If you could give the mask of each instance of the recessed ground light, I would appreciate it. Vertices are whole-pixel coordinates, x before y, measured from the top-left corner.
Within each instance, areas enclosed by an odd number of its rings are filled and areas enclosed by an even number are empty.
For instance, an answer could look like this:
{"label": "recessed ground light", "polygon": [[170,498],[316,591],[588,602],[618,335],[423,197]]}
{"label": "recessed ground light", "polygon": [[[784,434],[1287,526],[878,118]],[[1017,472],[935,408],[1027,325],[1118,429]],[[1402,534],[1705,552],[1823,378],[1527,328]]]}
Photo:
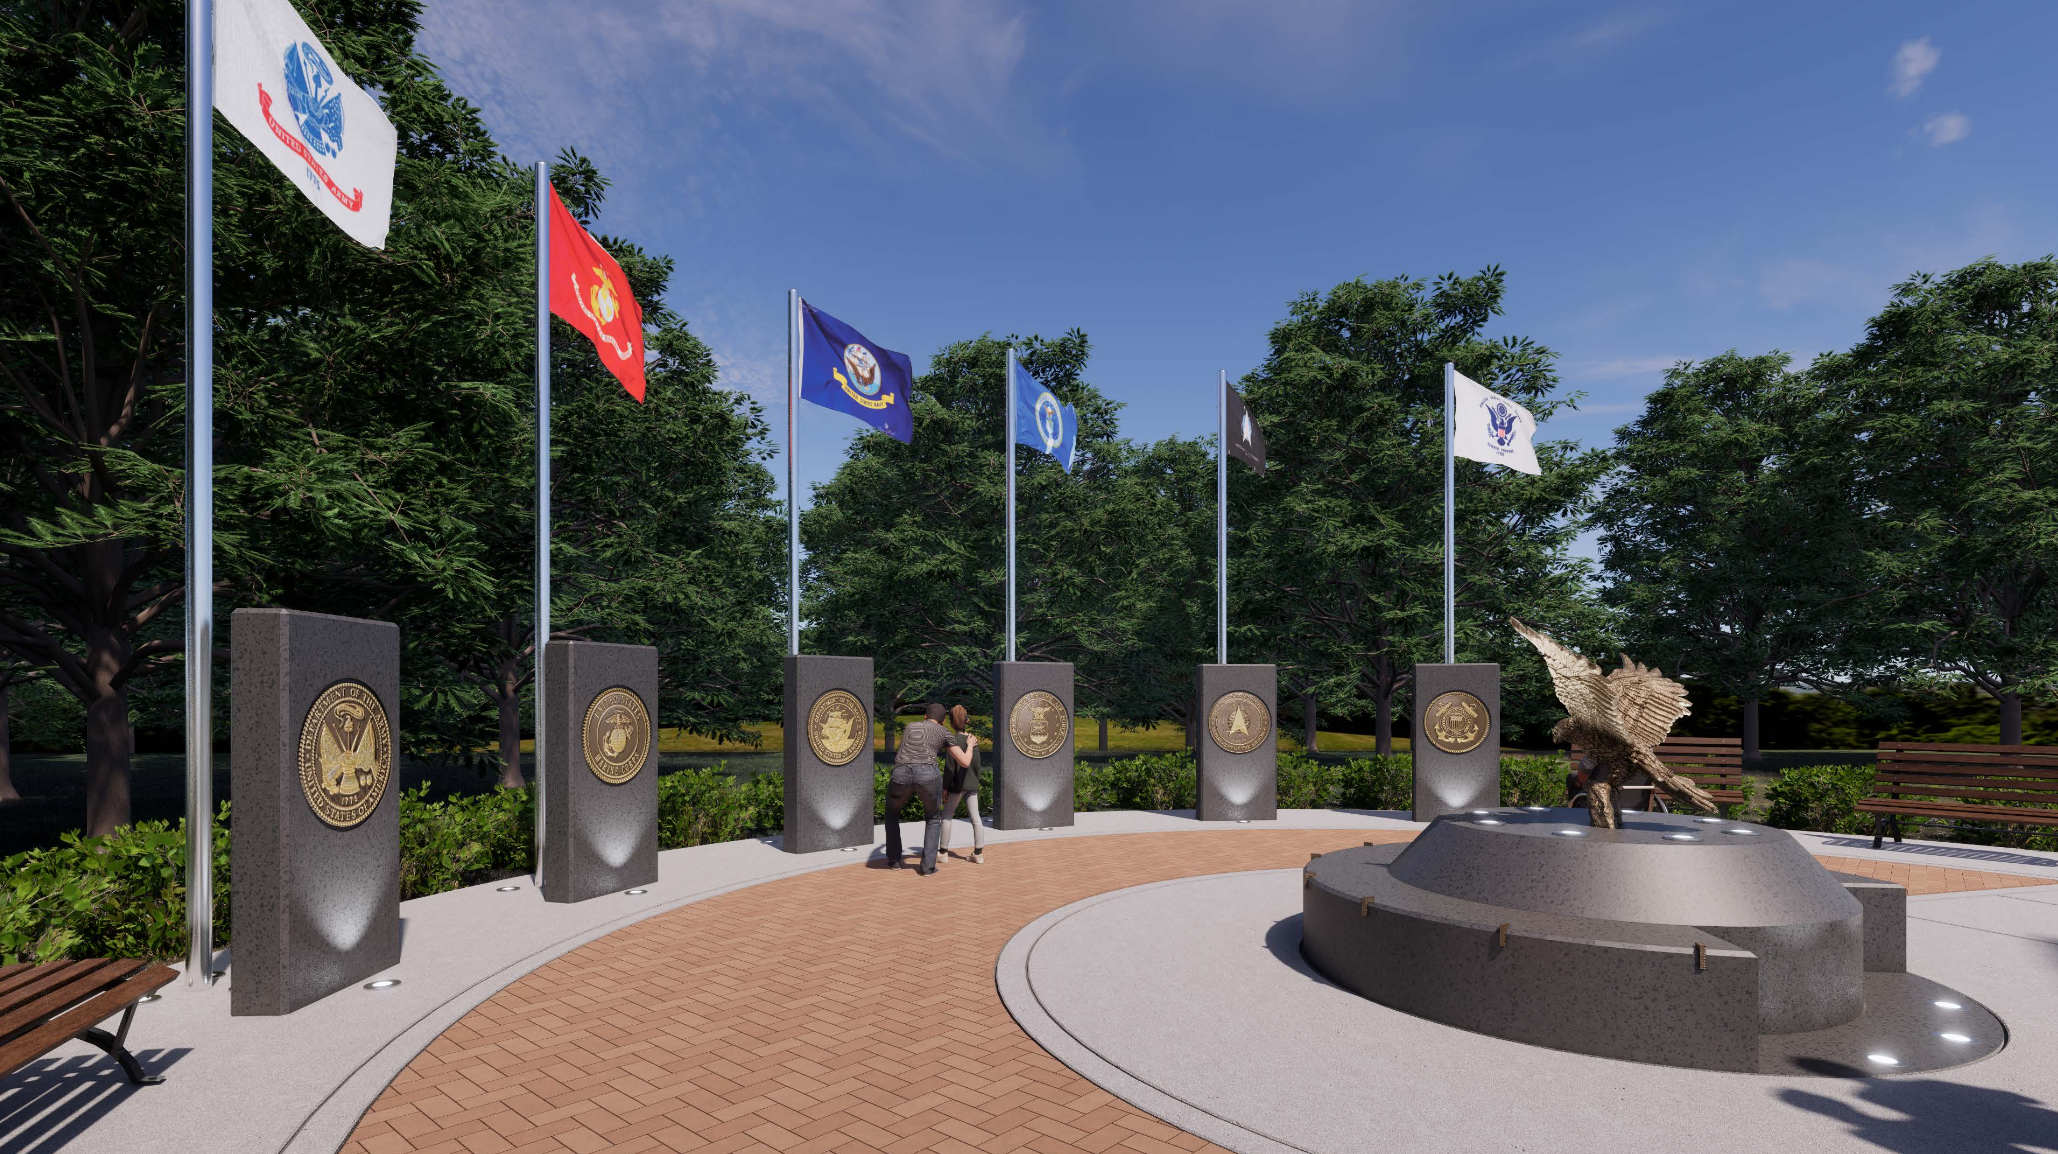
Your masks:
{"label": "recessed ground light", "polygon": [[861,850],[865,850],[870,848],[870,846],[849,846],[842,848],[841,852],[857,852]]}
{"label": "recessed ground light", "polygon": [[1484,809],[1476,809],[1468,811],[1468,814],[1476,816],[1489,814],[1494,811]]}
{"label": "recessed ground light", "polygon": [[1973,1040],[1968,1036],[1957,1033],[1940,1033],[1939,1037],[1947,1041],[1959,1044],[1970,1044]]}
{"label": "recessed ground light", "polygon": [[1475,823],[1481,825],[1498,825],[1505,823],[1498,819],[1488,818],[1484,818]]}
{"label": "recessed ground light", "polygon": [[1237,819],[1236,824],[1250,824],[1250,819]]}
{"label": "recessed ground light", "polygon": [[138,999],[138,1004],[142,1004],[154,1002],[162,999],[163,995],[159,993],[151,993]]}
{"label": "recessed ground light", "polygon": [[1953,1001],[1943,1000],[1938,1000],[1933,1002],[1934,1006],[1948,1010],[1957,1010],[1962,1009],[1962,1005]]}
{"label": "recessed ground light", "polygon": [[1900,1064],[1897,1058],[1886,1054],[1875,1053],[1867,1055],[1868,1061],[1881,1065],[1890,1066],[1896,1066]]}
{"label": "recessed ground light", "polygon": [[366,983],[363,988],[367,990],[383,990],[393,988],[402,984],[400,979],[387,978]]}
{"label": "recessed ground light", "polygon": [[625,891],[627,895],[633,896],[647,894],[649,891],[645,888],[635,888]]}
{"label": "recessed ground light", "polygon": [[1526,811],[1531,812],[1548,812],[1550,807],[1535,805],[1521,807]]}
{"label": "recessed ground light", "polygon": [[1723,831],[1726,834],[1742,836],[1758,836],[1758,831],[1751,829],[1738,827],[1727,829]]}
{"label": "recessed ground light", "polygon": [[1054,827],[1039,827],[1041,832],[1052,832],[1054,829]]}
{"label": "recessed ground light", "polygon": [[518,885],[504,885],[496,888],[495,892],[512,892],[520,890],[522,887]]}
{"label": "recessed ground light", "polygon": [[1718,817],[1698,817],[1694,819],[1697,823],[1706,824],[1719,824],[1726,820]]}
{"label": "recessed ground light", "polygon": [[1586,831],[1574,829],[1560,829],[1552,832],[1557,836],[1574,837],[1581,837],[1586,836]]}
{"label": "recessed ground light", "polygon": [[1684,833],[1674,833],[1665,835],[1663,839],[1668,840],[1686,842],[1698,841],[1700,839],[1695,835]]}

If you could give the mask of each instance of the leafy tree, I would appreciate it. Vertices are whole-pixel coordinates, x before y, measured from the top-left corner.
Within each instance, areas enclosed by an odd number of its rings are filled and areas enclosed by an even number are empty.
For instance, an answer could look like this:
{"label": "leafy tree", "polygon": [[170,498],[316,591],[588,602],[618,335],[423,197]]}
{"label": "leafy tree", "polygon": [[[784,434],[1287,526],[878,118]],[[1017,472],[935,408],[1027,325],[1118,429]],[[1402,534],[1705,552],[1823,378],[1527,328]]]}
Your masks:
{"label": "leafy tree", "polygon": [[[1246,635],[1264,639],[1259,649],[1280,655],[1291,687],[1314,692],[1327,707],[1374,714],[1379,752],[1390,752],[1395,705],[1411,685],[1415,663],[1440,659],[1442,625],[1443,366],[1446,362],[1547,418],[1568,400],[1555,396],[1554,353],[1526,338],[1486,339],[1484,327],[1501,309],[1506,275],[1493,266],[1472,277],[1345,282],[1326,293],[1304,293],[1271,333],[1269,356],[1243,383],[1244,395],[1271,432],[1267,476],[1250,484],[1249,545],[1240,551],[1231,586]],[[1583,566],[1566,555],[1589,489],[1605,468],[1605,454],[1551,442],[1537,446],[1544,475],[1531,477],[1465,460],[1457,461],[1459,650],[1461,659],[1503,661],[1504,728],[1512,732],[1549,716],[1548,693],[1539,662],[1527,657],[1501,620],[1512,611],[1578,635],[1598,627],[1598,613],[1583,597]]]}
{"label": "leafy tree", "polygon": [[1867,588],[1853,563],[1865,547],[1842,453],[1821,451],[1822,394],[1778,352],[1745,358],[1732,351],[1700,362],[1674,365],[1637,420],[1616,432],[1617,467],[1593,513],[1623,641],[1638,658],[1690,676],[1740,700],[1742,749],[1747,760],[1760,756],[1760,703],[1781,687],[1834,688],[1856,662],[1852,625],[1866,615]]}
{"label": "leafy tree", "polygon": [[1972,685],[1998,702],[2000,742],[2020,743],[2024,695],[2049,695],[2058,685],[2058,550],[2058,415],[2052,410],[2058,379],[2058,260],[2048,256],[2011,266],[1987,258],[1945,275],[1919,274],[1902,283],[1852,351],[1819,359],[1812,370],[1838,404],[1836,415],[1856,463],[1859,497],[1876,533],[1868,568],[1886,592],[1885,620],[1899,658],[1931,680]]}

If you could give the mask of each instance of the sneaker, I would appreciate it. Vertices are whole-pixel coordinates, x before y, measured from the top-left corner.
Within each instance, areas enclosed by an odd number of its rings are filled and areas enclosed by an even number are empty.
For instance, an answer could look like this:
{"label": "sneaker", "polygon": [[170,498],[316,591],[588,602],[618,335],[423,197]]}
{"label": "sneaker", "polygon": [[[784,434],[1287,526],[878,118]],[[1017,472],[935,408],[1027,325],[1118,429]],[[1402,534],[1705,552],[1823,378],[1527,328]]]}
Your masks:
{"label": "sneaker", "polygon": [[901,869],[906,868],[904,862],[898,857],[888,859],[887,868],[892,869]]}
{"label": "sneaker", "polygon": [[984,864],[983,850],[975,850],[972,855],[971,859],[974,864]]}

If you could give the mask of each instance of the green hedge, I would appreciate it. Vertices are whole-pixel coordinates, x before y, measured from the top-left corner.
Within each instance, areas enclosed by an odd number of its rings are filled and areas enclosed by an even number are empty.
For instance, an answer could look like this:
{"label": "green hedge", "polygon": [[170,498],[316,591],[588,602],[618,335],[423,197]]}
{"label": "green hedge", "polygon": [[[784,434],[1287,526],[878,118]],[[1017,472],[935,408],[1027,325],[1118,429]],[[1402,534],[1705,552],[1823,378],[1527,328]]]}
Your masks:
{"label": "green hedge", "polygon": [[1875,774],[1873,765],[1846,765],[1799,766],[1782,770],[1765,795],[1768,807],[1765,822],[1776,827],[1831,833],[1870,833],[1872,816],[1859,814],[1854,807],[1870,793]]}
{"label": "green hedge", "polygon": [[[95,956],[175,958],[185,955],[185,837],[183,823],[145,822],[95,840],[68,833],[60,847],[14,855],[0,862],[0,962]],[[532,868],[533,794],[527,790],[505,790],[433,800],[424,784],[399,796],[401,898],[410,899],[527,872]],[[658,779],[659,845],[667,849],[766,835],[783,828],[783,782],[775,773],[736,780],[718,766],[665,774]],[[1279,758],[1280,807],[1406,810],[1412,805],[1412,767],[1407,755],[1372,756],[1336,762],[1288,752]],[[1191,754],[1180,752],[1076,764],[1075,807],[1078,811],[1191,809],[1194,804],[1195,764]],[[1553,804],[1562,796],[1563,758],[1502,758],[1503,804]],[[229,805],[221,806],[215,831],[216,945],[225,944],[229,920]],[[876,765],[874,819],[883,821],[888,767]],[[900,817],[919,821],[920,805],[911,802]]]}

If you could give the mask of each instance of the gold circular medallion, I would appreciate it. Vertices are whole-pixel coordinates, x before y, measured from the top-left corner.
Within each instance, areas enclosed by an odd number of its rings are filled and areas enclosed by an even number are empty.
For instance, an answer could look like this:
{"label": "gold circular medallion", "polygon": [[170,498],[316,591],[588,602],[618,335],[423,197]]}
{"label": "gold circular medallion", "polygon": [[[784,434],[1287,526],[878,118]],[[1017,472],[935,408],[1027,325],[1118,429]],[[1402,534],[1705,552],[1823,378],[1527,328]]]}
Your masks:
{"label": "gold circular medallion", "polygon": [[846,690],[836,689],[822,694],[811,707],[807,720],[807,739],[814,756],[829,766],[842,766],[854,761],[870,746],[871,728],[869,715],[856,695]]}
{"label": "gold circular medallion", "polygon": [[1490,720],[1486,705],[1476,696],[1464,691],[1449,691],[1439,695],[1430,702],[1423,715],[1427,738],[1436,749],[1453,754],[1468,752],[1480,745],[1487,736]]}
{"label": "gold circular medallion", "polygon": [[351,829],[366,820],[377,808],[391,778],[394,756],[389,716],[373,691],[363,683],[345,680],[332,685],[317,698],[304,719],[298,750],[298,770],[303,793],[311,809],[325,824],[338,829]]}
{"label": "gold circular medallion", "polygon": [[1248,753],[1261,747],[1271,731],[1272,722],[1268,710],[1260,698],[1246,691],[1232,691],[1219,697],[1208,712],[1208,730],[1215,743],[1224,751],[1234,754]]}
{"label": "gold circular medallion", "polygon": [[1010,714],[1009,732],[1015,748],[1026,756],[1039,759],[1053,755],[1065,746],[1069,735],[1069,716],[1063,704],[1054,694],[1037,689],[1018,698]]}
{"label": "gold circular medallion", "polygon": [[634,778],[643,767],[650,751],[651,727],[649,716],[640,696],[626,688],[617,686],[604,690],[589,704],[582,727],[582,744],[587,765],[597,778],[610,784],[622,784]]}

